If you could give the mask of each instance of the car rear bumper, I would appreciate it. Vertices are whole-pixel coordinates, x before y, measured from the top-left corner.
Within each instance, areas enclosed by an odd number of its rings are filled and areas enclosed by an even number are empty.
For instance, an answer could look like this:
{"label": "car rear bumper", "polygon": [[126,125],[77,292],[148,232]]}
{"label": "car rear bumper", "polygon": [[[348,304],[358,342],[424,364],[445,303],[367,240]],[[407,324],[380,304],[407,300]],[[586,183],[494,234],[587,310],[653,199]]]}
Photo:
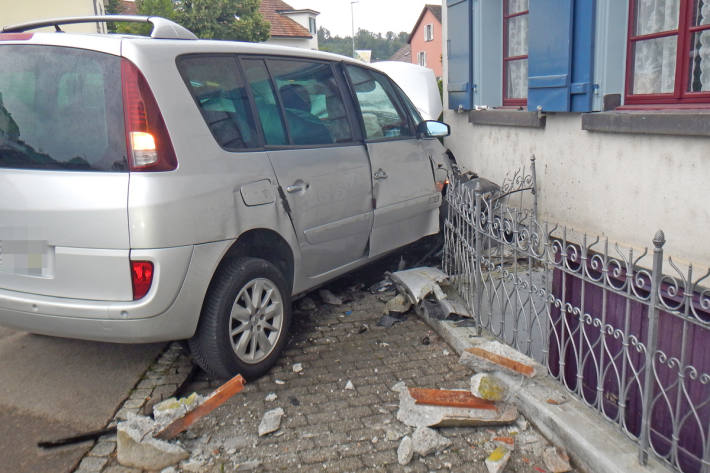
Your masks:
{"label": "car rear bumper", "polygon": [[142,300],[123,302],[97,301],[69,299],[22,293],[0,289],[0,325],[29,332],[53,336],[109,342],[136,343],[164,341],[188,338],[193,335],[196,328],[204,295],[221,256],[231,242],[227,241],[200,245],[154,250],[132,250],[131,259],[153,261],[156,268],[153,286]]}

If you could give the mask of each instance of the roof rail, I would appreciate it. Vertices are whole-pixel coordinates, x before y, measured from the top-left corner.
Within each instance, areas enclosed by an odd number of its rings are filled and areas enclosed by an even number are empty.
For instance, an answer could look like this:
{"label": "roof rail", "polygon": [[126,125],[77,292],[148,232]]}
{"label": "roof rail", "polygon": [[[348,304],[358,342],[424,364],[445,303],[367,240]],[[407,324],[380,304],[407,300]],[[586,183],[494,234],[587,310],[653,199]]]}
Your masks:
{"label": "roof rail", "polygon": [[0,32],[5,33],[9,33],[22,32],[39,28],[53,26],[57,32],[62,32],[60,25],[83,23],[116,22],[152,23],[153,28],[151,34],[151,38],[168,39],[199,39],[193,33],[184,27],[170,20],[161,17],[153,16],[121,15],[103,15],[101,16],[70,17],[42,20],[3,27]]}

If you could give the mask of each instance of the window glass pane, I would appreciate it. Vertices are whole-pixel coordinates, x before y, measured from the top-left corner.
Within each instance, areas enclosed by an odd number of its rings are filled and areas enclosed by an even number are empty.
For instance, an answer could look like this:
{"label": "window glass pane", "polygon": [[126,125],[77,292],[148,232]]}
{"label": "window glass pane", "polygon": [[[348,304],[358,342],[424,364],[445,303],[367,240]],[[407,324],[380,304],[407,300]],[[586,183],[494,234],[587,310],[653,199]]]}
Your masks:
{"label": "window glass pane", "polygon": [[288,144],[288,142],[280,111],[277,104],[270,79],[263,60],[257,59],[243,59],[242,62],[245,72],[246,78],[254,98],[256,107],[264,134],[265,144],[272,145],[283,145]]}
{"label": "window glass pane", "polygon": [[244,81],[237,67],[235,58],[231,56],[188,56],[180,59],[178,67],[192,94],[209,128],[219,145],[228,149],[254,148],[260,145],[253,118]]}
{"label": "window glass pane", "polygon": [[[691,35],[691,49],[689,61],[689,78],[688,91],[693,92],[706,92],[710,91],[710,30],[703,30]],[[710,4],[707,9],[710,10]]]}
{"label": "window glass pane", "polygon": [[338,85],[333,75],[330,64],[305,61],[277,60],[271,59],[267,61],[280,95],[293,144],[301,145],[316,144],[328,144],[352,141],[352,133],[346,110],[341,97]]}
{"label": "window glass pane", "polygon": [[666,31],[677,30],[679,17],[679,8],[680,0],[637,0],[635,11],[635,35],[643,35]]}
{"label": "window glass pane", "polygon": [[515,98],[527,98],[528,84],[528,59],[520,59],[522,60],[506,61],[506,98],[512,99]]}
{"label": "window glass pane", "polygon": [[693,21],[692,25],[695,26],[707,25],[710,24],[710,0],[693,0],[693,10],[692,8]]}
{"label": "window glass pane", "polygon": [[507,46],[506,57],[528,55],[528,14],[519,16],[508,19],[507,31],[508,35],[507,40]]}
{"label": "window glass pane", "polygon": [[126,171],[127,167],[119,57],[91,51],[62,47],[26,45],[0,45],[0,167],[87,171]]}
{"label": "window glass pane", "polygon": [[519,12],[529,10],[529,0],[507,0],[507,10],[506,15],[514,14]]}
{"label": "window glass pane", "polygon": [[400,110],[399,106],[393,98],[396,96],[392,87],[386,77],[378,73],[354,66],[346,66],[356,94],[365,127],[367,139],[374,139],[390,137],[412,136],[405,114]]}
{"label": "window glass pane", "polygon": [[675,82],[676,50],[677,36],[666,37],[634,42],[633,50],[634,62],[632,94],[646,94],[669,93],[674,92]]}

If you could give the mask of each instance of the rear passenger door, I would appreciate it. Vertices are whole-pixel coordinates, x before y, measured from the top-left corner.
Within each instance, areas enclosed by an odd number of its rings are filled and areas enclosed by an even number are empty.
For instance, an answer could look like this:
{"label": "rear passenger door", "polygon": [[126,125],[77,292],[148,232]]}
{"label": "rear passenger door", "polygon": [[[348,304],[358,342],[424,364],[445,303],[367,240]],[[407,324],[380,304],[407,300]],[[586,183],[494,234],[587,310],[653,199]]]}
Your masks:
{"label": "rear passenger door", "polygon": [[365,139],[372,170],[373,195],[375,203],[374,220],[370,244],[370,255],[374,256],[399,247],[438,231],[438,211],[441,201],[441,194],[436,190],[431,162],[418,140],[402,99],[389,79],[379,72],[348,64],[346,68],[358,103],[365,135]]}
{"label": "rear passenger door", "polygon": [[243,57],[241,63],[247,78],[262,128],[267,151],[278,181],[283,198],[287,201],[291,218],[299,240],[305,277],[316,277],[367,256],[367,245],[373,218],[372,195],[369,160],[351,122],[352,111],[349,111],[341,93],[343,78],[338,79],[336,69],[328,62],[294,59]]}

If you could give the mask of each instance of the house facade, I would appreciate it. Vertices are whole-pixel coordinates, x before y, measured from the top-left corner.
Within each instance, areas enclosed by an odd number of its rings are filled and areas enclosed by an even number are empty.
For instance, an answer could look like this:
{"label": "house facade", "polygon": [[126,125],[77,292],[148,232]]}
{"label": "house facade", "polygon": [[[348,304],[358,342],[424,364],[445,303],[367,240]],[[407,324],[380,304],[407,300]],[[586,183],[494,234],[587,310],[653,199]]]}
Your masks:
{"label": "house facade", "polygon": [[437,78],[441,78],[443,73],[442,54],[442,40],[443,36],[442,19],[442,9],[441,5],[425,5],[408,39],[408,43],[410,46],[410,52],[411,62],[433,70]]}
{"label": "house facade", "polygon": [[638,248],[648,247],[655,232],[663,228],[668,241],[665,251],[703,270],[710,267],[710,186],[706,183],[710,174],[710,0],[653,1],[649,0],[447,0],[443,15],[444,32],[445,120],[453,130],[445,142],[461,166],[500,183],[507,171],[527,163],[532,154],[536,156],[539,218],[560,223],[589,234],[608,236],[610,240]]}
{"label": "house facade", "polygon": [[[49,0],[27,0],[19,2],[14,0],[0,0],[0,26],[4,26],[37,20],[76,16],[90,16],[103,15],[105,11],[103,0],[65,0],[60,2]],[[89,33],[105,33],[105,23],[86,24],[66,25],[61,28],[66,31]]]}
{"label": "house facade", "polygon": [[317,24],[316,19],[320,12],[309,9],[295,9],[281,0],[261,0],[260,13],[271,25],[270,37],[265,43],[318,50]]}

